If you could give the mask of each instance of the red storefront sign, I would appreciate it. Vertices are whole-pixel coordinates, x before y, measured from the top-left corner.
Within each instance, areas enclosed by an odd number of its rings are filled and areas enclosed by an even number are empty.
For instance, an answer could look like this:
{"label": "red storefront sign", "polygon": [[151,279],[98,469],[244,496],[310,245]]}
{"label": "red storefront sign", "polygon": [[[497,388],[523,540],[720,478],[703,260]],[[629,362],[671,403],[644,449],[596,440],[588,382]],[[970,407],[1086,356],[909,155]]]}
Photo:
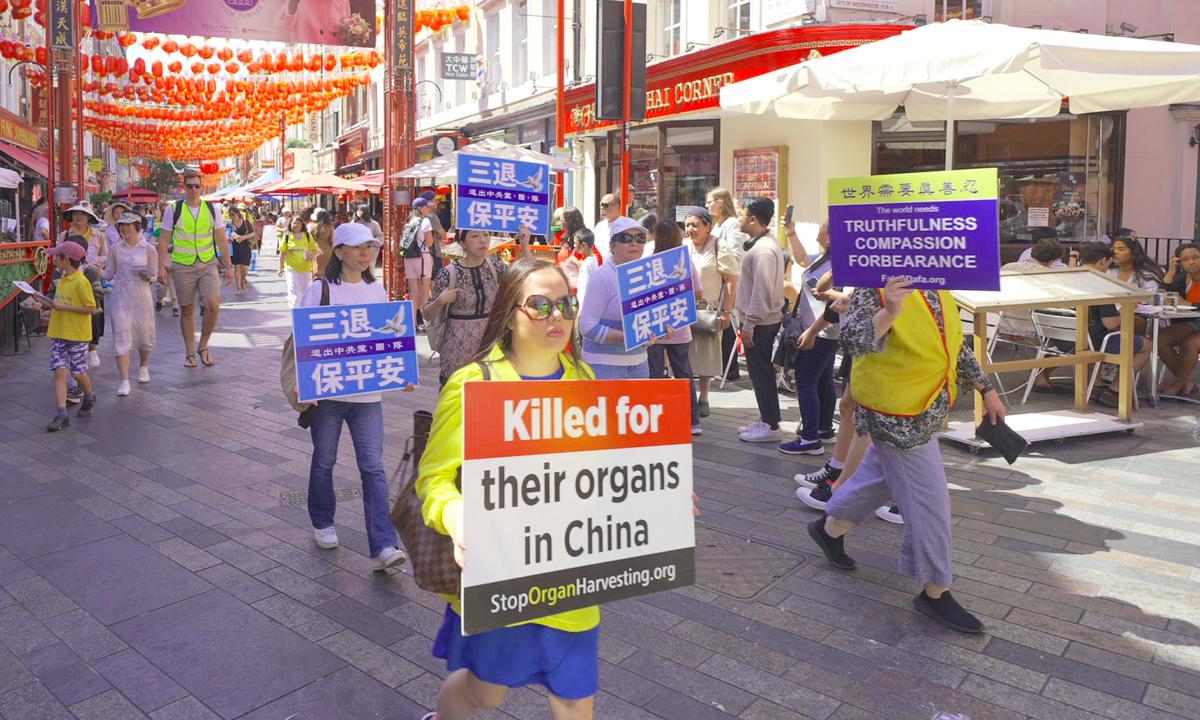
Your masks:
{"label": "red storefront sign", "polygon": [[283,162],[283,170],[285,174],[295,168],[295,153],[292,151],[288,151],[284,153]]}
{"label": "red storefront sign", "polygon": [[0,108],[0,139],[11,144],[40,153],[43,142],[43,132],[26,122],[18,116]]}
{"label": "red storefront sign", "polygon": [[367,127],[362,127],[338,137],[337,161],[339,170],[356,166],[362,162],[362,155],[365,150],[368,138]]}
{"label": "red storefront sign", "polygon": [[[719,108],[720,89],[724,86],[782,68],[896,35],[911,27],[904,25],[840,25],[828,26],[795,27],[749,35],[708,49],[683,55],[648,67],[647,88],[647,121],[660,120],[695,112]],[[597,120],[595,116],[595,85],[586,85],[568,91],[565,96],[566,112],[565,129],[567,135],[617,126],[618,122]]]}

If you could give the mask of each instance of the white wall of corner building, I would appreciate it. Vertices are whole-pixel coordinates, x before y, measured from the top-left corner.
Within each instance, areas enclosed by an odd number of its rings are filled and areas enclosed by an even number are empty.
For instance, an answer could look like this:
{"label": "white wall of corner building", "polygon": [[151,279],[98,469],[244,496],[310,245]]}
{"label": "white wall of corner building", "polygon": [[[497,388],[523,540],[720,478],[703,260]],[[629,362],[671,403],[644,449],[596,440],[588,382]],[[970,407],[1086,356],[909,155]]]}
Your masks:
{"label": "white wall of corner building", "polygon": [[799,223],[821,223],[827,218],[827,180],[831,178],[870,175],[871,169],[872,126],[870,122],[835,122],[789,119],[767,116],[722,114],[720,126],[720,185],[733,191],[734,150],[784,145],[788,147],[787,174],[787,199],[781,198],[779,212],[789,203],[795,206],[794,220]]}

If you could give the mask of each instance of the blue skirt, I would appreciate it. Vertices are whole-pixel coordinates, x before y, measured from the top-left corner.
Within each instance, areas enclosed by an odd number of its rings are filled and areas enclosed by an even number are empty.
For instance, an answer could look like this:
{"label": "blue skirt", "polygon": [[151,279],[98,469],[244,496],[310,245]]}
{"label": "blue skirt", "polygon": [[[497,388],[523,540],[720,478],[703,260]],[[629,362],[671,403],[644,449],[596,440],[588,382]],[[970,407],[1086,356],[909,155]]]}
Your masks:
{"label": "blue skirt", "polygon": [[536,684],[544,685],[552,694],[564,699],[582,699],[595,695],[599,688],[599,626],[583,632],[569,632],[537,624],[526,624],[494,630],[470,636],[463,636],[460,616],[447,604],[442,625],[434,641],[432,652],[435,657],[445,659],[450,672],[465,668],[485,682],[515,688]]}

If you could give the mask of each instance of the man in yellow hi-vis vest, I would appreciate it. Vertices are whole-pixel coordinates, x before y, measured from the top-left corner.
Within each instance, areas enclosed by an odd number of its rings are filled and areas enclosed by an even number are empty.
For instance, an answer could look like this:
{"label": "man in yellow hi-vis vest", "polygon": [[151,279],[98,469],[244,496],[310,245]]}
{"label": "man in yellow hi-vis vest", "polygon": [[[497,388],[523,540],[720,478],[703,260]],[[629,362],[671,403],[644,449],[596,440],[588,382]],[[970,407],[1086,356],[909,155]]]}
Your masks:
{"label": "man in yellow hi-vis vest", "polygon": [[[159,278],[171,277],[180,310],[180,324],[186,350],[184,367],[195,368],[197,356],[206,367],[215,364],[208,346],[210,337],[217,324],[220,307],[221,293],[218,264],[223,268],[225,285],[232,282],[231,256],[223,220],[217,207],[201,198],[201,175],[195,171],[184,171],[185,200],[167,206],[162,219],[158,248]],[[201,298],[204,308],[199,346],[196,345],[194,312],[197,294]]]}

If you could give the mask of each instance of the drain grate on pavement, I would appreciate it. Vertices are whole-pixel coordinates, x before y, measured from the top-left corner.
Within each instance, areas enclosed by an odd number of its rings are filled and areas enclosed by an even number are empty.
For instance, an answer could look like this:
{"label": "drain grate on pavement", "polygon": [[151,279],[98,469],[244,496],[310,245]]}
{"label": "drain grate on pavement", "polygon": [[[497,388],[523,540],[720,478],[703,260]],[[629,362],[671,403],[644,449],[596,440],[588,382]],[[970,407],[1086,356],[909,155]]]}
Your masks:
{"label": "drain grate on pavement", "polygon": [[[287,491],[280,493],[279,497],[281,506],[300,506],[307,505],[309,492],[305,491]],[[341,487],[334,490],[335,501],[347,501],[361,497],[361,488]]]}
{"label": "drain grate on pavement", "polygon": [[705,527],[696,526],[696,585],[742,599],[747,599],[756,595],[803,563],[805,558],[800,555]]}

